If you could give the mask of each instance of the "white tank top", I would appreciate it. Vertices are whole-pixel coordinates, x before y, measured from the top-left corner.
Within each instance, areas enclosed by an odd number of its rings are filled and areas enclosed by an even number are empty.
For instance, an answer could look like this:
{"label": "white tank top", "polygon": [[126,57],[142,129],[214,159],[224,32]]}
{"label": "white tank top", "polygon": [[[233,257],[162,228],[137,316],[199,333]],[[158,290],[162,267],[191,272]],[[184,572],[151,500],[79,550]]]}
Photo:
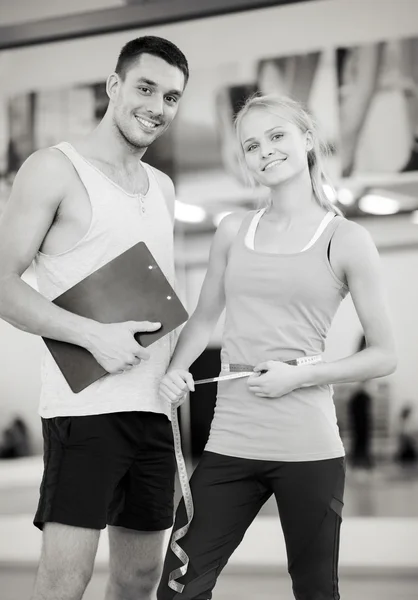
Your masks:
{"label": "white tank top", "polygon": [[[51,301],[96,270],[140,241],[146,243],[170,283],[174,286],[173,226],[167,205],[152,168],[142,162],[148,176],[149,186],[147,194],[129,194],[83,157],[67,141],[54,146],[66,155],[76,170],[89,196],[92,210],[92,220],[88,231],[80,241],[70,249],[57,255],[47,255],[39,251],[34,260],[39,292]],[[151,358],[121,374],[105,376],[78,394],[72,392],[48,350],[45,351],[42,367],[42,383],[39,413],[42,417],[88,415],[127,411],[148,411],[169,414],[169,406],[158,395],[159,382],[166,370],[171,356],[172,336],[166,336],[149,347]]]}

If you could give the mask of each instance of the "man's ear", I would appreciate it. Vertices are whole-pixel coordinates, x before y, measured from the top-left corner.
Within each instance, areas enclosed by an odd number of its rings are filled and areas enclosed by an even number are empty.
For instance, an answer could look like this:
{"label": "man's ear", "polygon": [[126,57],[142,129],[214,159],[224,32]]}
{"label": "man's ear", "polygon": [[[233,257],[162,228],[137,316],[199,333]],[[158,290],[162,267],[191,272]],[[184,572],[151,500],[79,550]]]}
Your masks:
{"label": "man's ear", "polygon": [[118,74],[114,72],[109,75],[106,82],[106,92],[109,98],[109,99],[113,99],[117,94],[120,82],[120,78]]}

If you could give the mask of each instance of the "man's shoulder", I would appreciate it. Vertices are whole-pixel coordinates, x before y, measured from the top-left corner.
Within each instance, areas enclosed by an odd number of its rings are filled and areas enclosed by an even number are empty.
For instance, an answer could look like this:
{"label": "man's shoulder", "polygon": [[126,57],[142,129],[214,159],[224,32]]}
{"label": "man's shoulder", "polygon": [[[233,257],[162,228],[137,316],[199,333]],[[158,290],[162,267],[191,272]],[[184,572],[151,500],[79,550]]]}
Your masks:
{"label": "man's shoulder", "polygon": [[164,194],[168,193],[170,195],[174,195],[174,185],[172,179],[167,174],[153,166],[146,164],[152,171]]}
{"label": "man's shoulder", "polygon": [[41,198],[49,198],[58,194],[61,197],[74,174],[74,170],[69,160],[58,149],[52,148],[39,149],[29,156],[22,165],[16,175],[13,186],[13,190],[14,194],[32,192],[30,196]]}
{"label": "man's shoulder", "polygon": [[69,160],[61,151],[53,147],[40,149],[29,156],[22,165],[17,175],[21,177],[32,177],[38,179],[43,178],[48,175],[51,176],[50,184],[62,182],[60,178],[69,176],[74,170]]}

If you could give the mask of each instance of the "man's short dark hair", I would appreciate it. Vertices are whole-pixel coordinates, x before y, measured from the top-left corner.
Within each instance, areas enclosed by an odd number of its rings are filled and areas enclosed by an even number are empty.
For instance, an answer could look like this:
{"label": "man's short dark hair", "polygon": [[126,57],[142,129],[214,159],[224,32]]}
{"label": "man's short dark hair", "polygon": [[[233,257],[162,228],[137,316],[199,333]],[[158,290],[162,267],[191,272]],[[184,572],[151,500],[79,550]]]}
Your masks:
{"label": "man's short dark hair", "polygon": [[185,86],[189,77],[189,69],[187,59],[177,46],[166,39],[154,36],[144,36],[132,40],[123,47],[119,55],[115,71],[123,80],[129,68],[142,54],[150,54],[158,57],[181,70],[185,78]]}

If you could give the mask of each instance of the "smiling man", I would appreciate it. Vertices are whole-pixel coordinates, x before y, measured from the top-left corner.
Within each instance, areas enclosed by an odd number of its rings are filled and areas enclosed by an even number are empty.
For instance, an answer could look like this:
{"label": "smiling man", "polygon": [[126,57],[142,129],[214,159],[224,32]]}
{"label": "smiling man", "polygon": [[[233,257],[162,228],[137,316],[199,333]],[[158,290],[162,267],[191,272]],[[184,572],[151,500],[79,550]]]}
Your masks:
{"label": "smiling man", "polygon": [[[115,71],[107,80],[109,106],[103,119],[92,133],[75,145],[65,142],[34,153],[19,170],[0,226],[0,316],[20,330],[86,347],[110,375],[74,395],[48,352],[42,366],[42,389],[39,412],[42,419],[45,454],[45,470],[34,524],[43,530],[43,548],[32,600],[79,600],[91,577],[101,529],[109,525],[110,577],[105,600],[149,599],[159,578],[164,530],[172,526],[175,462],[168,406],[159,397],[158,386],[170,360],[171,349],[168,335],[157,342],[147,351],[136,342],[133,333],[158,329],[160,324],[145,322],[102,324],[59,309],[52,300],[94,271],[140,241],[145,241],[170,282],[174,280],[173,240],[174,191],[170,178],[141,161],[148,147],[171,125],[189,76],[187,60],[179,49],[166,39],[148,36],[130,41],[121,51]],[[33,260],[35,265],[39,292],[28,286],[20,277]]]}

